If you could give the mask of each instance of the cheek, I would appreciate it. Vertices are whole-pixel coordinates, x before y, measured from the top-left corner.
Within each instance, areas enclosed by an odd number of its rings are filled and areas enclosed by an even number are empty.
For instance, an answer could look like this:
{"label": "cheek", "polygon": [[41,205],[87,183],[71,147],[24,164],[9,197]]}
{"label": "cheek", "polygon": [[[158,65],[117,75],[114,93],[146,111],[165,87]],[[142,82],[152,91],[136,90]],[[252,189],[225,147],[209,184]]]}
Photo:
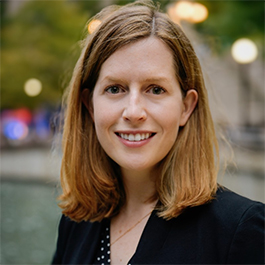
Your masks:
{"label": "cheek", "polygon": [[98,112],[100,113],[94,112],[94,121],[96,132],[98,136],[98,137],[102,134],[104,134],[106,127],[107,129],[109,125],[109,121],[108,116],[105,116],[107,115],[103,113],[105,112]]}
{"label": "cheek", "polygon": [[100,108],[100,106],[98,106],[94,108],[94,122],[97,136],[99,141],[102,142],[106,141],[109,137],[110,129],[115,123],[115,114],[111,112],[108,108],[103,108],[105,107]]}
{"label": "cheek", "polygon": [[159,115],[158,114],[155,116],[159,117],[160,122],[163,128],[167,131],[172,131],[172,134],[177,133],[179,128],[179,125],[181,120],[182,112],[181,105],[171,104],[169,104],[162,108]]}
{"label": "cheek", "polygon": [[103,104],[105,103],[101,101],[103,100],[94,100],[93,105],[93,113],[95,125],[97,127],[101,127],[105,125],[109,119],[110,115],[111,116],[106,104]]}
{"label": "cheek", "polygon": [[180,124],[181,113],[180,108],[176,108],[176,106],[167,109],[172,111],[165,111],[161,117],[160,122],[163,132],[164,137],[163,138],[164,146],[164,150],[167,154],[170,151],[174,144],[178,136]]}
{"label": "cheek", "polygon": [[94,118],[95,129],[96,135],[99,142],[102,148],[106,151],[107,151],[106,149],[109,137],[108,129],[109,127],[107,122],[109,121],[107,120],[105,115],[100,115],[100,113],[95,113],[94,116],[95,120]]}

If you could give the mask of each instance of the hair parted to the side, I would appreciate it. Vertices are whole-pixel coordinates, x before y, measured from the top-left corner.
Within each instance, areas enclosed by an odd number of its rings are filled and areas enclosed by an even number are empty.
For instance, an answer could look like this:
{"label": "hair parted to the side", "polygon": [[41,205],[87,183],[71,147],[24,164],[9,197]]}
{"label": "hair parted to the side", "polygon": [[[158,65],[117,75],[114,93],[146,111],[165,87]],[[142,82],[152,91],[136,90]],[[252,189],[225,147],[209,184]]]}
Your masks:
{"label": "hair parted to the side", "polygon": [[95,32],[85,38],[83,50],[74,70],[67,97],[63,137],[63,156],[61,168],[61,182],[63,193],[60,197],[60,205],[64,214],[76,221],[88,220],[97,221],[111,217],[118,213],[126,199],[119,166],[107,156],[98,141],[92,119],[88,111],[82,103],[82,90],[88,88],[91,96],[87,99],[90,104],[93,92],[102,64],[118,49],[128,44],[150,36],[155,36],[168,45],[174,58],[176,76],[181,86],[184,98],[188,89],[195,89],[198,93],[198,103],[186,125],[180,129],[176,142],[168,154],[160,163],[160,175],[156,182],[157,196],[160,202],[159,215],[164,218],[168,219],[178,216],[185,208],[201,205],[212,200],[217,189],[217,177],[219,157],[218,145],[215,133],[214,126],[209,108],[207,94],[200,65],[191,44],[179,26],[174,23],[154,5],[151,0],[134,2],[125,6],[111,6],[104,9],[95,17],[102,21]]}

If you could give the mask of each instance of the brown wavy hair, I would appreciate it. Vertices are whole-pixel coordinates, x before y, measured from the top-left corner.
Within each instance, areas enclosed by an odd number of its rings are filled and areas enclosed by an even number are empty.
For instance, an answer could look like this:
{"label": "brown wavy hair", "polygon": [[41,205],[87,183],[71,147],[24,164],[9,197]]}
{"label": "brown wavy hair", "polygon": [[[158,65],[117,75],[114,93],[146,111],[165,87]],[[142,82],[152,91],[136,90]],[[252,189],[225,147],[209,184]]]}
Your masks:
{"label": "brown wavy hair", "polygon": [[171,21],[167,15],[159,11],[152,1],[139,1],[123,6],[110,6],[104,9],[94,17],[102,22],[95,31],[84,39],[82,52],[74,70],[67,94],[66,109],[63,137],[63,155],[61,169],[61,183],[63,194],[59,197],[60,205],[65,215],[76,221],[88,220],[93,221],[100,221],[104,218],[110,218],[119,212],[126,199],[119,166],[107,156],[98,141],[92,119],[87,109],[82,102],[82,90],[88,87],[91,101],[94,87],[102,65],[115,51],[126,45],[151,36],[155,36],[164,42],[172,51],[176,76],[181,86],[184,98],[188,89],[195,89],[198,94],[198,102],[196,107],[185,126],[180,129],[179,134],[172,148],[165,158],[160,163],[160,173],[156,183],[156,197],[161,202],[158,211],[160,216],[166,219],[176,217],[186,208],[204,204],[213,199],[217,189],[217,176],[219,159],[218,152],[218,145],[215,133],[214,126],[209,108],[207,94],[199,61],[190,42],[180,27]]}

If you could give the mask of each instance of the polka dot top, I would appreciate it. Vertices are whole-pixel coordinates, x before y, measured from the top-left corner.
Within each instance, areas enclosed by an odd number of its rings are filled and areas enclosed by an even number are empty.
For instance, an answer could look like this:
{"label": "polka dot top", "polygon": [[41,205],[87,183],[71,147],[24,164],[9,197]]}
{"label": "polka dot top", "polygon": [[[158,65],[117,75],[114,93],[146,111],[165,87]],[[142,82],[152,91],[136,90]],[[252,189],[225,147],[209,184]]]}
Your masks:
{"label": "polka dot top", "polygon": [[[106,219],[105,219],[102,224],[100,239],[97,252],[95,257],[96,257],[93,263],[93,265],[110,265],[111,261],[110,256],[110,220]],[[129,262],[128,265],[131,265]]]}
{"label": "polka dot top", "polygon": [[108,265],[110,265],[110,221],[108,220],[109,221],[104,222],[102,228],[100,237],[100,241],[98,247],[97,253],[96,254],[96,258],[93,264]]}

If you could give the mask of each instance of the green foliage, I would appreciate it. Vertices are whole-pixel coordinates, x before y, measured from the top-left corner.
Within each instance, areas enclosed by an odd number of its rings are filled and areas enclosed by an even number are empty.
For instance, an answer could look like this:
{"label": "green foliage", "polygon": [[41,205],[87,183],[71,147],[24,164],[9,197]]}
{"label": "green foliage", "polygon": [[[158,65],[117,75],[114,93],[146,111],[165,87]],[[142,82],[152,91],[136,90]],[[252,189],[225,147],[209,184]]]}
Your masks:
{"label": "green foliage", "polygon": [[[54,104],[60,100],[62,93],[62,89],[59,80],[64,74],[67,64],[73,66],[78,54],[74,56],[70,56],[70,50],[80,38],[86,21],[89,17],[84,13],[81,12],[76,4],[62,1],[29,1],[19,10],[17,14],[9,19],[2,28],[2,49],[1,53],[2,57],[1,66],[1,91],[2,97],[1,108],[18,107],[26,106],[32,109],[43,103]],[[43,83],[43,89],[41,94],[33,98],[28,97],[24,92],[24,83],[30,78],[37,78]]]}
{"label": "green foliage", "polygon": [[[67,0],[53,1],[40,1],[33,0],[25,2],[15,15],[6,16],[7,1],[1,1],[1,108],[13,108],[25,106],[33,109],[41,104],[55,104],[61,100],[63,89],[69,80],[72,70],[80,52],[77,42],[82,38],[87,20],[101,9],[108,1],[91,0],[87,1],[71,1]],[[262,46],[264,34],[264,3],[260,1],[219,1],[198,1],[206,6],[210,12],[207,20],[194,26],[201,34],[203,38],[214,46],[219,53],[228,49],[235,40],[241,37],[248,37],[257,42]],[[43,83],[43,91],[37,97],[31,98],[24,93],[24,83],[30,78],[37,78]],[[161,3],[161,9],[165,11],[168,4],[174,2],[169,0],[153,1]],[[134,0],[113,0],[112,3],[124,5]],[[62,80],[66,80],[63,86]],[[70,73],[66,77],[65,73]]]}
{"label": "green foliage", "polygon": [[6,20],[6,1],[0,1],[0,10],[1,24],[1,28],[3,24],[4,24]]}
{"label": "green foliage", "polygon": [[234,41],[240,38],[246,37],[251,39],[259,44],[263,42],[264,34],[264,19],[265,15],[264,2],[252,0],[253,1],[198,1],[207,7],[209,11],[209,16],[207,20],[202,23],[196,25],[195,27],[202,35],[205,39],[210,41],[214,40],[216,46],[217,52],[221,52],[227,49],[229,49]]}

